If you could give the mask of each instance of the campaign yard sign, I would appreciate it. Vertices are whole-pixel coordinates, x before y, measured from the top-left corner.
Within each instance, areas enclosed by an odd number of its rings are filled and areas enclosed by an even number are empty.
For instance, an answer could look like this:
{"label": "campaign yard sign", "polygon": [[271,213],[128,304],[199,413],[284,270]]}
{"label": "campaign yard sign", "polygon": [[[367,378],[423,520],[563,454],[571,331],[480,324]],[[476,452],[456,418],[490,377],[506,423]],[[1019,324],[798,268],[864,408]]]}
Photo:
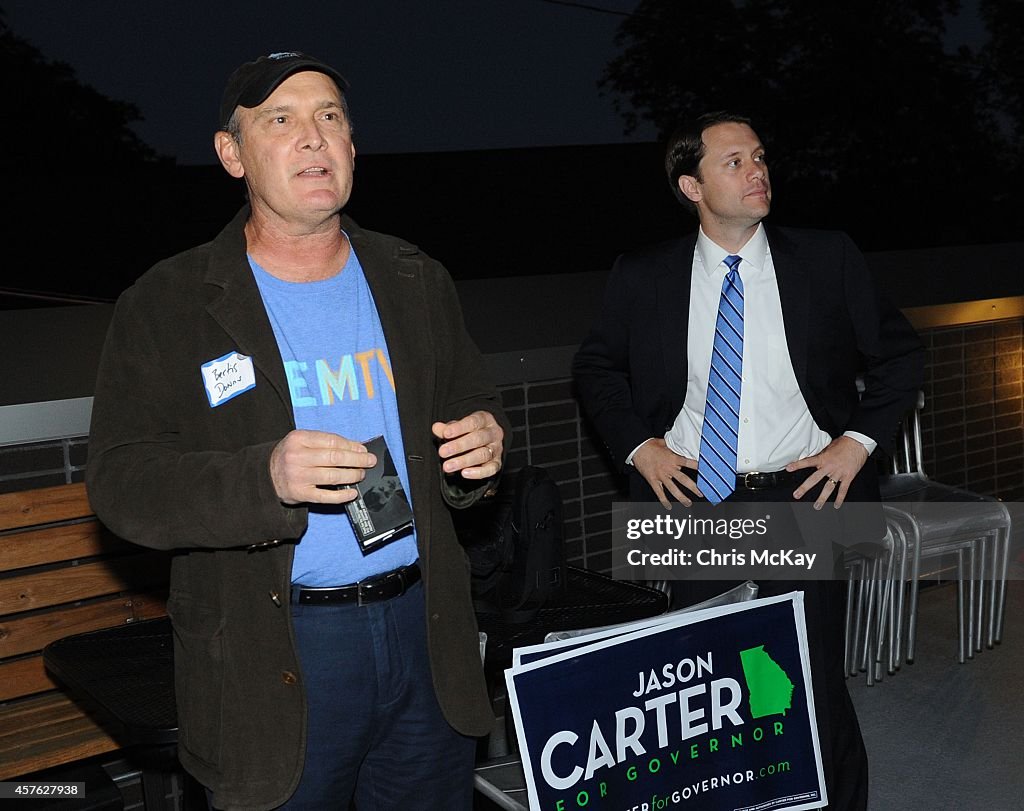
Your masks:
{"label": "campaign yard sign", "polygon": [[803,594],[793,593],[665,617],[519,650],[506,677],[532,811],[575,811],[580,808],[643,811],[690,808],[705,811],[773,811],[821,808],[827,803],[810,681]]}

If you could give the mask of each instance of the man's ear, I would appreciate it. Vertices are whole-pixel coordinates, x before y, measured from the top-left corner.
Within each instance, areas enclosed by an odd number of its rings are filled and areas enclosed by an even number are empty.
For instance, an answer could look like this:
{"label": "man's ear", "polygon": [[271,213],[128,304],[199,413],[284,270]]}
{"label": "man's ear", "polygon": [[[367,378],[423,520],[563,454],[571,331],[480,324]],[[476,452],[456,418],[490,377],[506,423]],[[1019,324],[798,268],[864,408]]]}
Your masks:
{"label": "man's ear", "polygon": [[682,194],[688,199],[695,204],[702,200],[702,189],[701,184],[695,177],[687,175],[681,175],[678,179],[678,186]]}
{"label": "man's ear", "polygon": [[217,132],[214,137],[214,149],[223,167],[233,177],[241,179],[244,175],[244,170],[239,155],[239,143],[230,133],[222,130]]}

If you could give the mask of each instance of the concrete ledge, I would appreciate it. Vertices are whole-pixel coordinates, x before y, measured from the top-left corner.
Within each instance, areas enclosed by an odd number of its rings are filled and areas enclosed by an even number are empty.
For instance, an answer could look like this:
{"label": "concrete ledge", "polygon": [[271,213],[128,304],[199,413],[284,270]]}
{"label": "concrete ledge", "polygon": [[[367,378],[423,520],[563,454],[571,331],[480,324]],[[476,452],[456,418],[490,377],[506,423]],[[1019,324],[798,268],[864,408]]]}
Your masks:
{"label": "concrete ledge", "polygon": [[87,435],[89,430],[93,400],[92,396],[70,399],[0,406],[0,446],[29,442],[45,441]]}

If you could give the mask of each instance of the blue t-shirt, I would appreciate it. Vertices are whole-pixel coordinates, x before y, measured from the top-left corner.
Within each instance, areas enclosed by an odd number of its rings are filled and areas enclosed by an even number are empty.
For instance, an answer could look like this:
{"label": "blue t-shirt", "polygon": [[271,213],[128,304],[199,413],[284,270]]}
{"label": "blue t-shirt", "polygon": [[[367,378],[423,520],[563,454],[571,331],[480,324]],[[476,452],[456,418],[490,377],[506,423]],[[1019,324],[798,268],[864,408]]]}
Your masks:
{"label": "blue t-shirt", "polygon": [[[340,273],[323,281],[292,283],[273,276],[249,259],[284,362],[296,428],[336,433],[360,443],[378,435],[384,435],[406,493],[411,496],[390,361],[380,319],[354,248]],[[313,587],[343,585],[414,562],[418,556],[414,533],[363,556],[343,506],[310,505],[308,527],[296,547],[291,582]]]}

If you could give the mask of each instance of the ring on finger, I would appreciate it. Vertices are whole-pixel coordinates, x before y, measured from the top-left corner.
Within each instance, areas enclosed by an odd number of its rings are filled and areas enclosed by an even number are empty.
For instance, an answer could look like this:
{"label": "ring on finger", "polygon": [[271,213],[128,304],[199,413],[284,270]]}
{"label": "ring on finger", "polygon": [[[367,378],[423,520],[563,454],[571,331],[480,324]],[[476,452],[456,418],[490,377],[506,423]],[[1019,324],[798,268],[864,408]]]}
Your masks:
{"label": "ring on finger", "polygon": [[827,481],[834,486],[838,484],[840,482],[839,481],[831,477],[827,477]]}
{"label": "ring on finger", "polygon": [[489,453],[490,459],[493,460],[495,453],[493,448],[489,445],[485,445],[484,447]]}

